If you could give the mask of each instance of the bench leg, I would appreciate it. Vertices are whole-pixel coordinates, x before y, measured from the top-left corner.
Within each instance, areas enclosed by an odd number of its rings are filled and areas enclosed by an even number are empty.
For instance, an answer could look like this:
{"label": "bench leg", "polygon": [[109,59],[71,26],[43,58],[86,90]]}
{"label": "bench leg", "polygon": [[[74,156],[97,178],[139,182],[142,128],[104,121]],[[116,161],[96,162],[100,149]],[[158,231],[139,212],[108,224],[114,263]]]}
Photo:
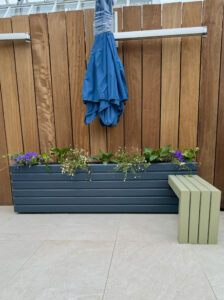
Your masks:
{"label": "bench leg", "polygon": [[200,209],[199,230],[199,236],[198,243],[201,244],[207,244],[208,242],[208,238],[209,220],[210,202],[210,191],[203,191],[201,192]]}
{"label": "bench leg", "polygon": [[197,244],[198,242],[198,236],[199,222],[200,204],[200,192],[196,191],[192,191],[191,193],[190,206],[190,211],[189,230],[189,243],[192,244]]}
{"label": "bench leg", "polygon": [[210,214],[209,229],[208,240],[208,244],[217,244],[218,238],[219,220],[220,212],[221,194],[218,190],[217,192],[212,192],[211,204],[210,209]]}
{"label": "bench leg", "polygon": [[178,219],[179,217],[178,224],[179,222],[178,229],[178,239],[179,243],[188,243],[189,229],[189,219],[190,201],[190,193],[188,192],[182,192],[180,197],[179,198],[179,210]]}

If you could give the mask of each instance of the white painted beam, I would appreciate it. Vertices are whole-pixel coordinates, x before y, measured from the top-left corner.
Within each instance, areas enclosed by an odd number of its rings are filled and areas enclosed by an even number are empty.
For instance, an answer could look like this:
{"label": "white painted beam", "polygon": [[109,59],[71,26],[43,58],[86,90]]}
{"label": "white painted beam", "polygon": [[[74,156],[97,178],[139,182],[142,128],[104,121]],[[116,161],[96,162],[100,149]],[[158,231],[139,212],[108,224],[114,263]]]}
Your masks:
{"label": "white painted beam", "polygon": [[205,36],[207,32],[207,28],[208,27],[205,26],[201,27],[196,27],[176,28],[167,29],[149,30],[138,31],[122,32],[114,32],[114,36],[115,40],[126,40],[137,39],[158,38],[181,37],[184,36],[194,36],[201,35]]}
{"label": "white painted beam", "polygon": [[28,33],[3,33],[5,34],[0,34],[0,41],[15,40],[21,40],[30,41],[30,34]]}

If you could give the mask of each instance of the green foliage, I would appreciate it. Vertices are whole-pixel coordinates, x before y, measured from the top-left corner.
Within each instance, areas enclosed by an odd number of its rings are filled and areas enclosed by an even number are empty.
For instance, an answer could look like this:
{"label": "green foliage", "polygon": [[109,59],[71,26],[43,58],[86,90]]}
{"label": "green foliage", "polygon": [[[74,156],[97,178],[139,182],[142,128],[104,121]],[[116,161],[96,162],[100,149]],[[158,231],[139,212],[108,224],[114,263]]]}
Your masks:
{"label": "green foliage", "polygon": [[145,170],[150,164],[150,163],[146,161],[145,157],[134,152],[127,153],[125,150],[121,149],[115,154],[114,161],[116,164],[117,162],[117,166],[115,168],[116,171],[122,171],[124,174],[124,181],[128,180],[127,179],[128,173],[131,173],[136,174],[136,173],[145,171]]}
{"label": "green foliage", "polygon": [[48,169],[48,162],[50,161],[51,157],[50,158],[50,153],[44,153],[40,155],[34,152],[22,152],[13,155],[7,154],[9,155],[4,155],[1,157],[5,158],[8,156],[12,162],[13,165],[17,167],[29,166],[30,167],[34,165],[41,164],[45,164],[47,167]]}
{"label": "green foliage", "polygon": [[47,170],[49,170],[49,163],[50,163],[52,158],[50,152],[46,152],[39,155],[40,160],[40,164],[42,164],[46,165]]}
{"label": "green foliage", "polygon": [[[127,178],[129,172],[135,174],[145,171],[151,163],[172,161],[177,164],[182,168],[187,168],[186,163],[194,161],[199,150],[199,148],[191,149],[190,150],[186,149],[182,152],[177,150],[170,150],[170,144],[168,146],[155,150],[146,147],[144,150],[143,155],[138,154],[138,152],[127,152],[123,149],[120,149],[115,155],[111,152],[105,153],[101,150],[99,150],[99,154],[90,158],[85,154],[84,150],[73,149],[70,147],[60,149],[55,147],[50,149],[50,152],[46,152],[39,155],[34,152],[20,153],[12,155],[8,154],[14,166],[20,167],[25,166],[31,166],[39,164],[45,164],[48,170],[48,164],[56,161],[61,164],[62,172],[74,176],[78,170],[84,170],[90,172],[88,166],[88,162],[95,160],[103,164],[116,163],[117,165],[115,168],[116,171],[120,171],[124,173],[124,182]],[[3,155],[5,159],[8,155]]]}
{"label": "green foliage", "polygon": [[194,148],[196,149],[189,149],[191,150],[185,149],[184,150],[182,153],[183,157],[184,157],[186,162],[191,162],[197,159],[196,158],[196,157],[199,150],[200,150],[199,147]]}
{"label": "green foliage", "polygon": [[170,161],[171,159],[170,149],[170,145],[168,145],[162,148],[157,149],[159,150],[152,150],[152,149],[147,147],[144,149],[143,156],[144,156],[146,161],[149,162],[154,163],[152,162],[157,162]]}
{"label": "green foliage", "polygon": [[89,160],[96,160],[100,162],[101,163],[105,164],[112,163],[113,161],[113,159],[112,159],[114,155],[113,152],[109,151],[111,152],[105,153],[100,149],[99,151],[100,155],[96,155],[90,158],[92,159]]}
{"label": "green foliage", "polygon": [[61,164],[62,173],[65,173],[69,175],[74,176],[77,171],[80,170],[88,171],[88,157],[84,152],[84,150],[72,149],[70,149],[66,154],[64,157],[63,161]]}
{"label": "green foliage", "polygon": [[50,150],[51,152],[51,156],[56,159],[56,160],[59,164],[62,163],[66,155],[71,149],[71,147],[61,148],[61,149],[56,147],[52,147]]}
{"label": "green foliage", "polygon": [[197,153],[199,150],[199,148],[197,147],[194,149],[189,149],[191,150],[186,149],[185,148],[183,152],[177,150],[177,151],[172,150],[170,151],[172,159],[172,163],[173,162],[179,165],[179,166],[182,170],[186,170],[190,169],[186,166],[186,163],[190,163],[196,160]]}

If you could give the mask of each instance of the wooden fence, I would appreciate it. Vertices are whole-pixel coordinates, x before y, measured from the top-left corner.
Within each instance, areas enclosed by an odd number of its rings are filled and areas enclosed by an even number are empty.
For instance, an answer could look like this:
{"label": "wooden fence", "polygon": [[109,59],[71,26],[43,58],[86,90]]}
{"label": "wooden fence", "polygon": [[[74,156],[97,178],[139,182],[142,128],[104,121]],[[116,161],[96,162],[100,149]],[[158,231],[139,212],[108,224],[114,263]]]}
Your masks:
{"label": "wooden fence", "polygon": [[[119,29],[124,31],[208,25],[208,38],[192,37],[119,42],[118,51],[124,65],[130,98],[125,108],[125,113],[116,127],[112,128],[101,127],[98,118],[87,127],[84,123],[85,107],[82,102],[82,85],[86,67],[93,42],[93,24],[94,14],[93,10],[63,12],[47,14],[40,14],[0,19],[0,33],[19,32],[31,32],[32,43],[18,42],[0,42],[0,154],[27,151],[45,152],[52,146],[65,147],[69,145],[87,150],[91,154],[97,153],[98,149],[115,151],[119,147],[125,146],[128,150],[137,148],[141,151],[146,145],[155,148],[169,144],[174,148],[194,147],[198,145],[201,149],[199,159],[201,176],[208,180],[224,191],[224,48],[222,34],[223,5],[222,0],[207,0],[204,4],[200,2],[166,4],[162,7],[158,5],[135,6],[118,9]],[[11,192],[7,160],[0,159],[0,204],[11,204]]]}

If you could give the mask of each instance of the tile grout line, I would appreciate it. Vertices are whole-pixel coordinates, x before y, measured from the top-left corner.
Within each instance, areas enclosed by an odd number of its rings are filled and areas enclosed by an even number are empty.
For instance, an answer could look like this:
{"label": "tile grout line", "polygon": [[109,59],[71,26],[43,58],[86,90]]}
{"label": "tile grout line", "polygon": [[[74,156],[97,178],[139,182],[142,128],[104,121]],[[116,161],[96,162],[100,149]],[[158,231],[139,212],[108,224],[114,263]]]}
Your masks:
{"label": "tile grout line", "polygon": [[200,267],[201,271],[204,275],[207,280],[208,283],[210,288],[211,289],[216,300],[218,300],[218,299],[215,292],[209,279],[205,271],[204,270],[204,269],[200,261],[197,256],[197,255],[194,250],[194,247],[192,250],[193,254],[197,261]]}
{"label": "tile grout line", "polygon": [[117,230],[115,239],[113,248],[112,252],[109,266],[107,274],[107,276],[103,292],[102,299],[103,300],[104,300],[106,290],[108,281],[111,268],[114,255],[115,248],[117,243],[117,239],[121,223],[121,220],[123,216],[121,216],[118,228]]}
{"label": "tile grout line", "polygon": [[40,244],[34,251],[24,262],[18,269],[7,281],[2,287],[1,290],[2,290],[6,287],[8,283],[12,281],[13,279],[17,274],[18,273],[20,272],[23,267],[35,254],[41,247],[46,240],[42,240]]}

